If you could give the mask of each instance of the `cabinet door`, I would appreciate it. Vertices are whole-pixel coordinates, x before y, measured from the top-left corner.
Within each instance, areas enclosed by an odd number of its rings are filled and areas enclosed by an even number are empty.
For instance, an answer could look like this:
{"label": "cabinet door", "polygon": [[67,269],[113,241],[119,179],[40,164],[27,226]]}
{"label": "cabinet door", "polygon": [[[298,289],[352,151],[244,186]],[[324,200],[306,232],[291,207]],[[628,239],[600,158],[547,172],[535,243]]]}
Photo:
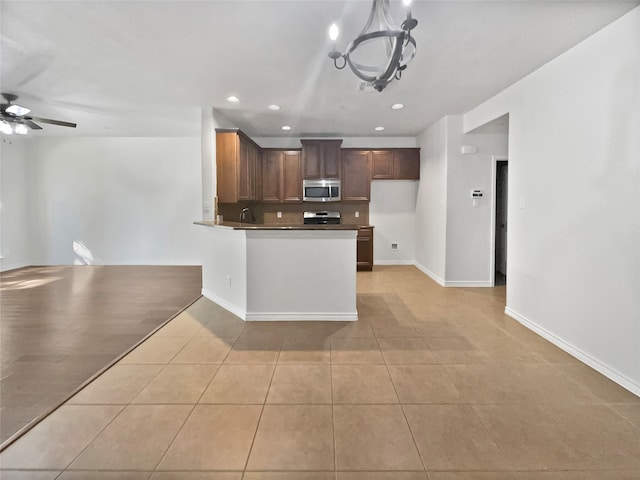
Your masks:
{"label": "cabinet door", "polygon": [[251,173],[252,167],[252,163],[255,167],[255,163],[252,160],[251,145],[244,139],[240,136],[239,141],[238,170],[238,200],[252,200],[251,196],[252,192],[251,184],[253,177]]}
{"label": "cabinet door", "polygon": [[372,151],[372,179],[394,179],[394,164],[393,151]]}
{"label": "cabinet door", "polygon": [[282,156],[282,167],[281,171],[282,181],[282,192],[281,201],[286,202],[296,203],[302,201],[302,187],[301,164],[301,159],[300,152],[296,151],[285,151]]}
{"label": "cabinet door", "polygon": [[372,271],[373,265],[373,231],[372,227],[361,227],[358,232],[357,239],[357,271]]}
{"label": "cabinet door", "polygon": [[264,202],[279,202],[282,197],[280,174],[281,168],[280,166],[283,152],[279,151],[264,151],[262,161],[262,198]]}
{"label": "cabinet door", "polygon": [[216,133],[216,144],[217,194],[219,203],[234,203],[238,201],[237,195],[238,183],[238,164],[237,160],[238,152],[238,137],[235,132],[229,133]]}
{"label": "cabinet door", "polygon": [[311,141],[303,141],[302,158],[304,173],[304,179],[317,179],[321,178],[322,172],[321,162],[322,160],[322,146],[320,143]]}
{"label": "cabinet door", "polygon": [[400,180],[418,180],[420,177],[420,155],[418,149],[401,149],[394,151],[394,178]]}
{"label": "cabinet door", "polygon": [[258,179],[258,175],[260,171],[259,163],[260,159],[258,149],[255,145],[249,143],[249,178],[250,200],[257,200],[259,196],[258,191],[259,182]]}
{"label": "cabinet door", "polygon": [[253,199],[257,201],[262,200],[262,151],[259,147],[255,147],[255,154],[254,158],[255,162],[254,176],[254,180],[252,183],[254,190],[254,195]]}
{"label": "cabinet door", "polygon": [[339,179],[340,177],[341,155],[341,140],[337,141],[332,141],[328,140],[322,142],[322,166],[323,168],[321,172],[322,178]]}
{"label": "cabinet door", "polygon": [[362,151],[344,150],[342,157],[342,200],[347,201],[369,201],[370,197],[370,180],[371,176],[370,167],[370,163],[371,155],[369,151]]}

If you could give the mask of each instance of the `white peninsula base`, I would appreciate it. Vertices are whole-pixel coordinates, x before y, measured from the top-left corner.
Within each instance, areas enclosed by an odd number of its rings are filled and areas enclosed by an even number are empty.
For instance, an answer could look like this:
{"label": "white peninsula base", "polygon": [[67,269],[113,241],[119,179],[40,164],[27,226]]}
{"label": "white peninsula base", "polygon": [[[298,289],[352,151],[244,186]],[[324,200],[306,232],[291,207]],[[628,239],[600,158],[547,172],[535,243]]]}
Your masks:
{"label": "white peninsula base", "polygon": [[257,321],[304,320],[328,320],[357,321],[356,296],[356,243],[357,227],[350,229],[270,229],[262,227],[244,228],[204,223],[205,227],[203,234],[203,282],[202,295],[245,320]]}

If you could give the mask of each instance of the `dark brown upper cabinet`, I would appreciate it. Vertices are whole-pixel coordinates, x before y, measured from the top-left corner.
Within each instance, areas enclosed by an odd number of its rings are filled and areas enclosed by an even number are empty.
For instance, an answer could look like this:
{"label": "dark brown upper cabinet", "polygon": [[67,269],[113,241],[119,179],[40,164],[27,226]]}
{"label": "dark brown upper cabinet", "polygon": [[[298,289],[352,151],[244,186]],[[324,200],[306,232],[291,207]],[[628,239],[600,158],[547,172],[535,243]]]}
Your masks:
{"label": "dark brown upper cabinet", "polygon": [[302,155],[303,175],[304,179],[339,179],[341,171],[341,146],[342,140],[301,140],[302,146]]}
{"label": "dark brown upper cabinet", "polygon": [[371,172],[371,164],[372,152],[367,150],[362,150],[342,149],[342,199],[344,201],[370,201]]}
{"label": "dark brown upper cabinet", "polygon": [[394,170],[393,165],[393,151],[372,151],[372,179],[393,179]]}
{"label": "dark brown upper cabinet", "polygon": [[241,131],[237,129],[216,129],[216,156],[217,194],[219,203],[236,203],[240,201],[251,201],[260,200],[261,154],[261,148]]}
{"label": "dark brown upper cabinet", "polygon": [[418,180],[420,177],[420,148],[399,148],[397,149],[392,149],[376,150],[372,151],[372,179]]}
{"label": "dark brown upper cabinet", "polygon": [[272,203],[298,203],[302,201],[301,151],[297,150],[263,149],[262,160],[262,201]]}

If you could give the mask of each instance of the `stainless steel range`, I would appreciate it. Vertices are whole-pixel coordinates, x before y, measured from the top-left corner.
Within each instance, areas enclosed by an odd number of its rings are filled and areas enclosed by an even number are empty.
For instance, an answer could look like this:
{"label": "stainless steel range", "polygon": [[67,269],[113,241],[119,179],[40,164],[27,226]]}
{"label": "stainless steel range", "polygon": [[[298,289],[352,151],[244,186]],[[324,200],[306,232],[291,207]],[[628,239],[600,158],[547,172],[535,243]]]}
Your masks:
{"label": "stainless steel range", "polygon": [[304,212],[303,219],[303,224],[340,224],[341,218],[340,212],[332,211],[318,211],[314,212]]}

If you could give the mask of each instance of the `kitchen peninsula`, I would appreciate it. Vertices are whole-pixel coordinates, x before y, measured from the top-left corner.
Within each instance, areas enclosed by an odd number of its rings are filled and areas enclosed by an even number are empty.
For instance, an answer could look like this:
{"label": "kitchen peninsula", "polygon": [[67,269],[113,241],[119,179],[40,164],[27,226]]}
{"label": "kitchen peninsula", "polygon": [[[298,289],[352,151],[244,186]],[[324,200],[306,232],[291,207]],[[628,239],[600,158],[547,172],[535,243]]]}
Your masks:
{"label": "kitchen peninsula", "polygon": [[[371,180],[418,180],[420,171],[419,148],[342,148],[342,139],[300,139],[300,148],[263,148],[238,128],[216,128],[215,147],[216,193],[213,216],[257,223],[213,222],[194,222],[204,228],[203,259],[203,295],[245,320],[357,320],[356,299],[356,271],[371,271],[373,267],[373,226],[368,223]],[[314,215],[319,220],[334,220],[331,225],[312,224]],[[211,205],[211,199],[205,199],[205,203]]]}
{"label": "kitchen peninsula", "polygon": [[245,320],[264,321],[291,320],[328,320],[357,321],[356,298],[356,239],[358,225],[251,224],[230,222],[218,223],[203,221],[194,223],[205,227],[202,249],[203,295]]}

